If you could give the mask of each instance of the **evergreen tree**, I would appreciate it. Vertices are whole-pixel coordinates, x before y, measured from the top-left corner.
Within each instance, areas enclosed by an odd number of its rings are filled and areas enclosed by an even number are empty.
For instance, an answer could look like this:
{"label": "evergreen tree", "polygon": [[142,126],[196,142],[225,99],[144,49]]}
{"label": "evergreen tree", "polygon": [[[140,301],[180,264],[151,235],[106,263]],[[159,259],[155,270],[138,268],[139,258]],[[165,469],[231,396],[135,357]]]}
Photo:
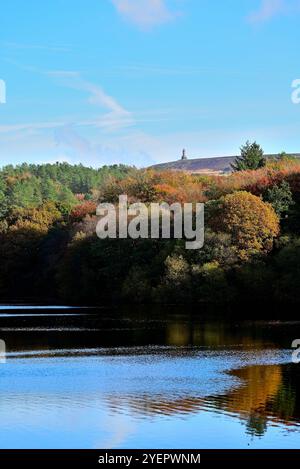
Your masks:
{"label": "evergreen tree", "polygon": [[241,147],[241,156],[236,157],[235,161],[231,166],[234,171],[255,170],[262,167],[266,166],[266,161],[263,150],[260,145],[255,142],[251,143],[247,140],[246,144]]}

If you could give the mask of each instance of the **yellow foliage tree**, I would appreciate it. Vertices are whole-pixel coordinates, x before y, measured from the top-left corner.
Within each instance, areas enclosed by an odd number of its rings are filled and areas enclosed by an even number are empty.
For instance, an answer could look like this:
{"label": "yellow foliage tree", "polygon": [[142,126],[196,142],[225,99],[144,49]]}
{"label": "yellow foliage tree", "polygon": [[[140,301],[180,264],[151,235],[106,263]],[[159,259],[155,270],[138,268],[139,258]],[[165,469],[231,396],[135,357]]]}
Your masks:
{"label": "yellow foliage tree", "polygon": [[262,201],[262,199],[252,194],[245,191],[240,191],[227,195],[221,199],[217,209],[209,221],[210,226],[216,231],[230,233],[233,243],[236,247],[239,258],[245,260],[255,254],[262,253],[266,253],[272,250],[274,238],[279,235],[279,219],[271,205]]}

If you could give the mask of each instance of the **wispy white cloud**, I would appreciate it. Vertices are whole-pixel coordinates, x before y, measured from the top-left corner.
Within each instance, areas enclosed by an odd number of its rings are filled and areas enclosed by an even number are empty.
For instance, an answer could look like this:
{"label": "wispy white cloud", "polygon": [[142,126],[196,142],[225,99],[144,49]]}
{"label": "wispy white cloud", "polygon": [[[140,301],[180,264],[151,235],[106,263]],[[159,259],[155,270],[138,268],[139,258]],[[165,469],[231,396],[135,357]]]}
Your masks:
{"label": "wispy white cloud", "polygon": [[261,0],[258,10],[252,12],[248,17],[249,21],[254,24],[262,23],[268,21],[277,16],[281,14],[289,14],[295,12],[300,12],[300,0]]}
{"label": "wispy white cloud", "polygon": [[5,42],[1,42],[2,47],[11,49],[32,50],[40,50],[54,52],[69,52],[72,48],[68,45],[56,45],[36,44],[20,43],[4,41]]}
{"label": "wispy white cloud", "polygon": [[16,132],[29,131],[36,130],[51,129],[64,125],[63,122],[57,121],[50,121],[46,122],[36,122],[28,123],[12,124],[8,124],[0,125],[0,134],[4,134],[12,132]]}
{"label": "wispy white cloud", "polygon": [[166,0],[111,0],[117,11],[121,15],[127,20],[133,23],[143,29],[148,29],[154,26],[166,23],[172,20],[178,16],[178,12],[171,10],[168,6]]}
{"label": "wispy white cloud", "polygon": [[39,73],[52,77],[57,78],[63,78],[61,79],[68,78],[79,78],[80,76],[80,71],[68,70],[70,71],[64,70],[46,70],[48,71],[43,70],[35,69],[31,67],[30,66],[30,70]]}
{"label": "wispy white cloud", "polygon": [[[134,164],[138,166],[148,166],[156,161],[154,153],[158,153],[160,146],[152,136],[138,130],[138,123],[168,119],[173,118],[174,111],[169,109],[141,110],[130,112],[124,107],[117,98],[108,93],[99,85],[85,79],[79,70],[43,70],[32,67],[26,67],[27,71],[46,76],[56,81],[58,85],[70,88],[78,91],[78,99],[84,99],[94,110],[91,115],[90,108],[87,115],[60,117],[42,121],[12,122],[0,125],[0,139],[2,154],[13,155],[14,161],[22,161],[28,157],[37,159],[43,153],[48,160],[54,161],[59,157],[74,163],[79,162],[96,166],[103,164],[121,163]],[[147,150],[148,146],[154,148],[153,152]]]}
{"label": "wispy white cloud", "polygon": [[136,77],[154,75],[160,76],[193,75],[202,74],[212,72],[216,73],[216,70],[206,67],[180,67],[182,66],[174,67],[167,67],[151,65],[135,64],[137,65],[133,65],[121,66],[117,69],[117,73],[121,73],[125,76],[131,76]]}
{"label": "wispy white cloud", "polygon": [[84,134],[90,131],[101,131],[102,139],[105,135],[113,135],[109,138],[115,139],[119,131],[126,127],[132,126],[135,122],[131,113],[124,108],[116,99],[108,94],[98,85],[82,79],[80,73],[75,71],[57,71],[39,72],[60,80],[60,84],[86,93],[88,103],[103,111],[98,110],[95,117],[78,119],[73,123],[63,118],[49,121],[43,121],[5,124],[0,126],[0,140],[8,149],[17,142],[26,142],[27,148],[33,149],[32,141],[37,146],[39,141],[42,148],[55,148],[73,161],[90,161],[96,164],[111,158],[128,160],[128,156],[119,145],[113,149],[98,143],[93,142]]}
{"label": "wispy white cloud", "polygon": [[[17,67],[30,72],[41,74],[56,80],[63,86],[88,93],[87,102],[92,105],[101,108],[104,112],[95,119],[79,122],[78,125],[90,125],[104,129],[108,131],[113,131],[133,125],[135,122],[132,113],[127,110],[113,97],[110,94],[106,93],[102,87],[82,78],[81,72],[76,70],[44,70],[30,66],[23,66],[16,62],[11,62]],[[48,123],[40,125],[46,125],[48,128]],[[52,127],[51,123],[49,123],[49,127]],[[40,124],[34,124],[35,127]],[[11,126],[7,126],[8,130]]]}
{"label": "wispy white cloud", "polygon": [[109,131],[114,131],[134,124],[134,120],[131,113],[127,110],[113,97],[104,91],[102,87],[83,79],[78,71],[60,71],[48,71],[46,75],[59,79],[63,85],[75,89],[86,92],[88,95],[87,102],[101,108],[105,111],[97,120],[93,120],[93,126],[105,128]]}
{"label": "wispy white cloud", "polygon": [[111,136],[108,134],[99,136],[95,136],[92,140],[83,136],[74,125],[68,125],[56,129],[55,135],[55,141],[60,153],[67,155],[70,160],[74,162],[81,162],[89,165],[96,166],[103,164],[114,164],[121,163],[139,166],[139,167],[153,165],[155,160],[149,152],[145,151],[145,138],[149,140],[149,137],[145,137],[139,132],[134,131],[127,134],[123,138],[117,135]]}

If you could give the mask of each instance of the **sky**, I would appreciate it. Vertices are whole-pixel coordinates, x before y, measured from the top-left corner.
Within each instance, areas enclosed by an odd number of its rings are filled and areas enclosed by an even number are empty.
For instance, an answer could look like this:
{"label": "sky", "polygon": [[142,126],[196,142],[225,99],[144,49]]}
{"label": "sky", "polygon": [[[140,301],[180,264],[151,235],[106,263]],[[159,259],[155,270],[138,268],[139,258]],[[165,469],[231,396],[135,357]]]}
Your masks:
{"label": "sky", "polygon": [[292,102],[292,82],[300,78],[300,0],[181,0],[8,0],[1,0],[0,61],[0,166],[28,162],[38,163],[64,161],[96,167],[116,163],[133,164],[139,167],[179,159],[184,147],[191,158],[238,154],[241,145],[247,140],[257,140],[267,153],[300,152],[300,105]]}

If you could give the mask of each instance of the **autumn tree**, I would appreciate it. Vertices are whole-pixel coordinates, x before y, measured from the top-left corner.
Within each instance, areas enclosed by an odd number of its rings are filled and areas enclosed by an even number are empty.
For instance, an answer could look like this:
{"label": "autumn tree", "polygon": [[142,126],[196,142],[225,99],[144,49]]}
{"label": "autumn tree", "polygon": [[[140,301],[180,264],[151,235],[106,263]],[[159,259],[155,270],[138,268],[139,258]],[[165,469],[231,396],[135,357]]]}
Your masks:
{"label": "autumn tree", "polygon": [[6,294],[15,296],[20,295],[41,294],[40,286],[44,278],[44,286],[45,290],[50,291],[50,286],[52,279],[48,274],[46,265],[52,262],[55,267],[55,259],[59,250],[60,240],[60,232],[64,231],[59,229],[62,219],[62,215],[53,202],[47,202],[36,208],[24,208],[20,207],[11,209],[5,220],[1,221],[0,238],[0,292],[2,287]]}
{"label": "autumn tree", "polygon": [[70,214],[70,217],[72,221],[78,221],[83,220],[85,216],[90,215],[94,215],[96,212],[97,204],[92,201],[85,201],[80,204],[76,205],[72,210]]}
{"label": "autumn tree", "polygon": [[239,258],[246,261],[252,254],[266,253],[272,250],[274,238],[279,234],[279,219],[276,213],[270,204],[266,203],[260,198],[254,195],[244,191],[239,191],[221,198],[210,217],[209,223],[213,230],[230,234]]}

